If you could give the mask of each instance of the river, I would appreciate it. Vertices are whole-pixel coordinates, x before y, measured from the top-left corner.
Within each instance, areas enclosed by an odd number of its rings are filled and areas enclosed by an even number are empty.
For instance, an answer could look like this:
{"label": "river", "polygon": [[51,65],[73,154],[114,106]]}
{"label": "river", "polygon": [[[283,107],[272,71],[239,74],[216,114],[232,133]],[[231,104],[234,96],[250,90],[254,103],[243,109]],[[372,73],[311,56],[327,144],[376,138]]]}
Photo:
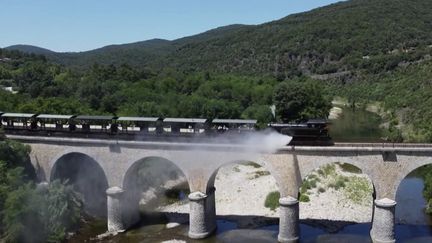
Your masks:
{"label": "river", "polygon": [[[176,239],[191,242],[207,243],[226,242],[277,242],[278,226],[276,221],[262,227],[251,229],[245,229],[240,227],[237,222],[224,219],[217,219],[217,232],[213,236],[203,240],[191,240],[187,237],[188,225],[182,225],[170,229],[166,228],[166,221],[160,217],[142,224],[122,234],[116,236],[103,239],[102,242],[132,242],[159,242]],[[408,177],[404,179],[398,189],[396,199],[397,203],[396,210],[396,226],[395,231],[397,242],[432,242],[432,217],[424,213],[426,202],[422,194],[424,185],[423,180],[412,172]],[[380,142],[384,132],[379,128],[381,120],[376,114],[362,110],[344,110],[343,114],[339,119],[332,122],[330,135],[338,142]],[[300,226],[301,234],[301,242],[370,242],[369,232],[371,227],[371,223],[357,224],[348,225],[337,232],[329,233],[322,228],[306,224],[302,222]],[[96,221],[84,225],[78,234],[71,238],[69,242],[84,242],[106,231],[105,221]]]}

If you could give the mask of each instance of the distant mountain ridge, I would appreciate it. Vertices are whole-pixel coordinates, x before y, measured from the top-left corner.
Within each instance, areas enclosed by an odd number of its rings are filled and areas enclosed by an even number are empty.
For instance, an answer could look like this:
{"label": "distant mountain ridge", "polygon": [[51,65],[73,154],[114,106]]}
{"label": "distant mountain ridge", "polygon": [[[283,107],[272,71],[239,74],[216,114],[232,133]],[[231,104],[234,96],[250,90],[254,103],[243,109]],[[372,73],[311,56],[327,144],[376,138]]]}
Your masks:
{"label": "distant mountain ridge", "polygon": [[17,50],[26,53],[32,53],[36,54],[47,55],[54,54],[55,52],[48,49],[43,48],[31,45],[17,44],[19,45],[14,45],[6,47],[3,49],[12,50]]}
{"label": "distant mountain ridge", "polygon": [[[384,62],[381,66],[394,66],[407,59],[402,53],[415,52],[415,59],[420,60],[428,46],[432,45],[432,0],[352,0],[333,4],[307,12],[290,15],[279,20],[257,25],[231,25],[218,28],[199,34],[171,41],[156,39],[121,45],[112,45],[89,51],[76,53],[58,53],[47,51],[43,52],[51,60],[70,67],[85,68],[94,63],[120,65],[124,63],[136,67],[145,67],[157,70],[168,68],[197,71],[231,72],[247,74],[270,74],[284,79],[295,76],[306,75],[320,78],[356,75],[363,69],[372,69],[368,65]],[[16,49],[27,52],[35,51],[42,52],[36,47],[14,46],[7,49]]]}

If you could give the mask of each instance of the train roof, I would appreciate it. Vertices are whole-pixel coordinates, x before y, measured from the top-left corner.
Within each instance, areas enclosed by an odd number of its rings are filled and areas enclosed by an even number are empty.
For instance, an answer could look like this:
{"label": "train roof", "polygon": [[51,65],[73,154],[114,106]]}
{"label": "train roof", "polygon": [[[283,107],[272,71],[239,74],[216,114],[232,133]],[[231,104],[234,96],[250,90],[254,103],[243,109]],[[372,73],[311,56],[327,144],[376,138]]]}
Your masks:
{"label": "train roof", "polygon": [[238,124],[256,124],[257,122],[257,120],[253,120],[239,119],[215,119],[211,122],[214,123],[221,123]]}
{"label": "train roof", "polygon": [[207,119],[195,118],[166,118],[162,121],[164,122],[179,123],[204,123],[208,120]]}
{"label": "train roof", "polygon": [[310,124],[326,124],[329,122],[325,119],[310,119],[305,123]]}
{"label": "train roof", "polygon": [[80,115],[75,118],[78,120],[112,120],[116,117],[112,116],[92,116],[84,115]]}
{"label": "train roof", "polygon": [[4,113],[3,112],[2,117],[19,118],[31,118],[36,116],[38,114],[22,113]]}
{"label": "train roof", "polygon": [[44,119],[65,119],[67,120],[75,117],[75,115],[62,115],[46,114],[41,114],[37,116],[37,118]]}
{"label": "train roof", "polygon": [[116,120],[121,121],[128,121],[145,122],[155,122],[159,120],[161,118],[155,117],[120,117]]}

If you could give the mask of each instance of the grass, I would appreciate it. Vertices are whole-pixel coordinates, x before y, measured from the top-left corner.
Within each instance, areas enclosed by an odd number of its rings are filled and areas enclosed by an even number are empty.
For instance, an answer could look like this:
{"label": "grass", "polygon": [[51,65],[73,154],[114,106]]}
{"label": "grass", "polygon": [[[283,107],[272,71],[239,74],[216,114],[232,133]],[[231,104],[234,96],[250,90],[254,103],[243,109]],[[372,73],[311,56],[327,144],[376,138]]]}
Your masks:
{"label": "grass", "polygon": [[239,170],[238,166],[234,166],[236,167],[233,167],[233,171],[236,172],[240,172],[240,168]]}
{"label": "grass", "polygon": [[302,202],[309,202],[310,200],[309,196],[305,194],[301,194],[299,198],[299,201]]}
{"label": "grass", "polygon": [[369,181],[365,178],[354,176],[353,176],[346,182],[346,186],[344,192],[345,196],[351,201],[357,204],[363,204],[366,198],[370,197],[372,195],[373,191],[372,185],[371,185]]}
{"label": "grass", "polygon": [[253,173],[255,174],[254,175],[253,179],[256,179],[262,176],[266,176],[270,175],[270,172],[268,171],[257,171]]}
{"label": "grass", "polygon": [[337,165],[342,171],[355,174],[361,174],[362,172],[360,169],[350,164],[344,163],[333,163],[321,167],[305,178],[299,191],[300,195],[299,201],[304,202],[308,202],[310,199],[308,194],[310,194],[310,190],[318,187],[317,192],[320,193],[324,193],[329,187],[338,190],[344,189],[343,191],[347,199],[358,204],[362,204],[366,198],[370,197],[372,193],[372,187],[369,181],[365,178],[353,175],[354,176],[344,176],[337,173]]}
{"label": "grass", "polygon": [[276,208],[280,206],[279,205],[280,193],[277,191],[273,191],[268,194],[265,200],[264,206],[267,208],[269,208],[274,211],[275,211]]}
{"label": "grass", "polygon": [[249,162],[244,163],[244,165],[253,167],[254,168],[261,168],[262,166],[254,162],[249,161]]}
{"label": "grass", "polygon": [[357,167],[353,165],[346,163],[337,163],[342,170],[342,171],[356,174],[360,174],[362,173],[361,169],[360,169]]}

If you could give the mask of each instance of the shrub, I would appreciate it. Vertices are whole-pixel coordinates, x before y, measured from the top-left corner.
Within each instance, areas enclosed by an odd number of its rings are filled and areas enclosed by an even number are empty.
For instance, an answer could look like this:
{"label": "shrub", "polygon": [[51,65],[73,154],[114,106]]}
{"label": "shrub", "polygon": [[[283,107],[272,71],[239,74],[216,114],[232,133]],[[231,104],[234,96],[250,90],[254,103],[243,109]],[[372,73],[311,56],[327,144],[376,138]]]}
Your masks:
{"label": "shrub", "polygon": [[310,200],[309,196],[305,194],[301,194],[299,200],[301,202],[309,202]]}
{"label": "shrub", "polygon": [[280,193],[277,191],[273,191],[268,194],[265,200],[265,206],[266,208],[270,208],[271,210],[275,210],[279,205]]}
{"label": "shrub", "polygon": [[346,163],[338,163],[339,166],[343,171],[353,173],[358,174],[362,173],[361,169],[360,169],[357,167],[353,165]]}
{"label": "shrub", "polygon": [[262,166],[254,162],[249,161],[249,162],[244,163],[244,165],[249,166],[256,168],[261,168]]}

